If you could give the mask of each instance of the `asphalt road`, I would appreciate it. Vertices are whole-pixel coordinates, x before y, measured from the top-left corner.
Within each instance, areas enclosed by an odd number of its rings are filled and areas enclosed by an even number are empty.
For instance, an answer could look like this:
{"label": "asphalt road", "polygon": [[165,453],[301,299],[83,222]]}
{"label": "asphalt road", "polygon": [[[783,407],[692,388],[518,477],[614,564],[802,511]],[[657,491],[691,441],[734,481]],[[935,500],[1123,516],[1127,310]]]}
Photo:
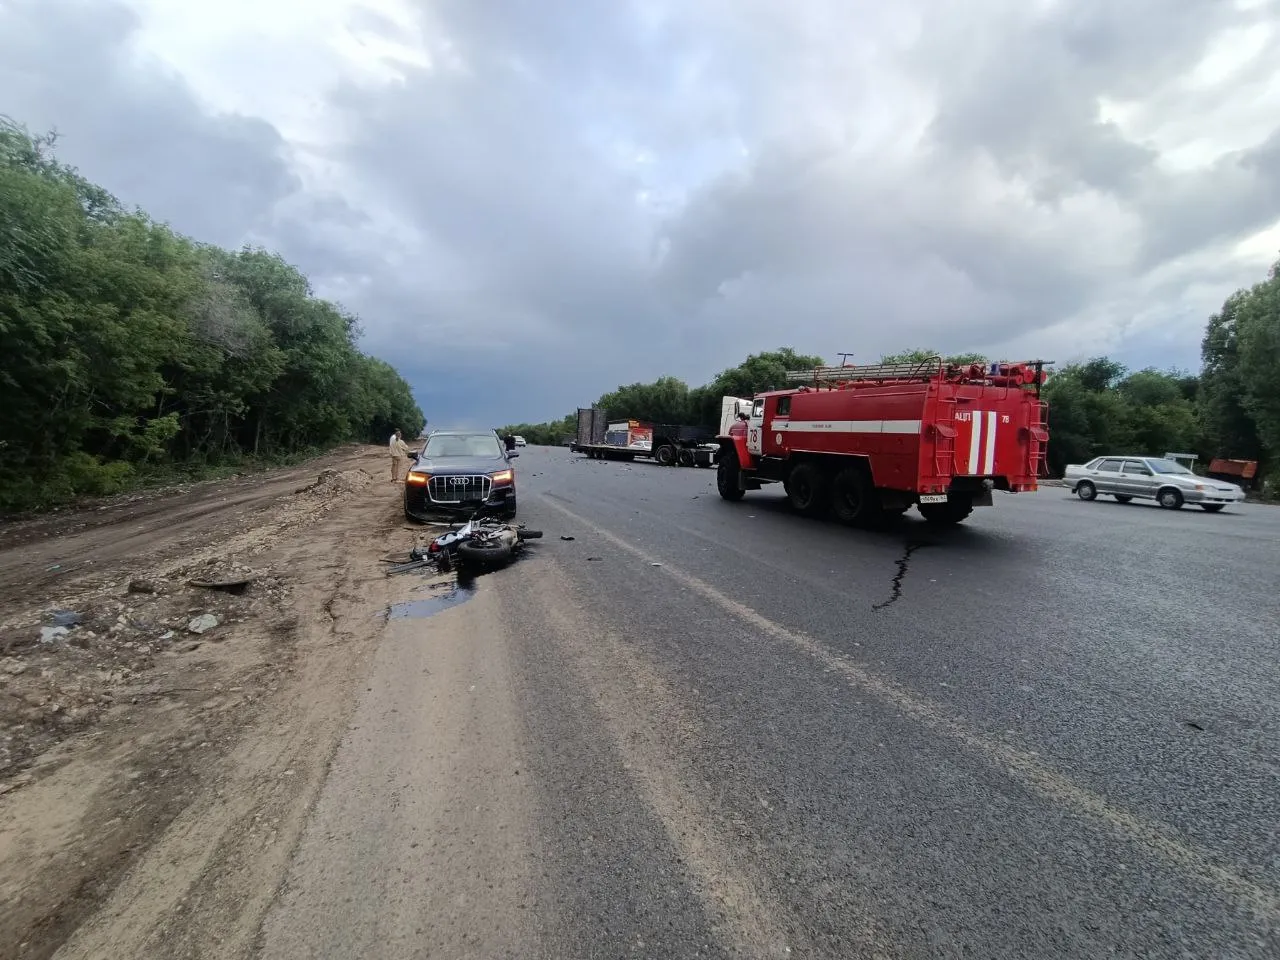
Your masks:
{"label": "asphalt road", "polygon": [[768,489],[731,505],[716,497],[712,471],[590,461],[561,450],[528,449],[521,460],[521,519],[548,534],[531,557],[480,582],[472,599],[428,619],[393,622],[261,941],[263,957],[673,957],[1274,958],[1280,956],[1280,508],[1247,505],[1218,514],[1074,500],[1060,487],[997,500],[960,527],[939,532],[910,515],[889,531],[861,532],[792,516]]}

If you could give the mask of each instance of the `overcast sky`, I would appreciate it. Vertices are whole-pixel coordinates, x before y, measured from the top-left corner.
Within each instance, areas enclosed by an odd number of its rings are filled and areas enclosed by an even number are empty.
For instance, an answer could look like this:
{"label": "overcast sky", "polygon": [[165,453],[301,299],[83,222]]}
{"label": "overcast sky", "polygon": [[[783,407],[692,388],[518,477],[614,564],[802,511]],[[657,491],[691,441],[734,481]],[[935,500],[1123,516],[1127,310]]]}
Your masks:
{"label": "overcast sky", "polygon": [[1280,252],[1280,4],[1271,0],[584,0],[0,0],[0,111],[38,131],[58,129],[61,156],[120,197],[201,241],[273,247],[310,276],[318,292],[362,316],[365,349],[398,365],[432,422],[501,423],[557,417],[620,383],[675,373],[696,385],[752,352],[787,345],[829,357],[852,350],[858,360],[913,346],[1062,361],[1107,352],[1134,366],[1197,366],[1202,324],[1232,290],[1262,279]]}

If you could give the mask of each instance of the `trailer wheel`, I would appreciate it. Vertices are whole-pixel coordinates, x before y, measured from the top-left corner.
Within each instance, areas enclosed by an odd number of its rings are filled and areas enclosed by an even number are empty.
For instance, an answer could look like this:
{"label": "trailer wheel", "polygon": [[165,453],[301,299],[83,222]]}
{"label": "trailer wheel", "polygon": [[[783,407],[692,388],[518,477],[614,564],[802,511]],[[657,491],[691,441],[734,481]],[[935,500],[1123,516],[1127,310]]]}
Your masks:
{"label": "trailer wheel", "polygon": [[863,471],[854,465],[841,470],[836,474],[831,492],[831,505],[833,514],[840,522],[852,525],[860,525],[869,522],[874,511],[871,492]]}
{"label": "trailer wheel", "polygon": [[813,463],[801,463],[792,470],[785,485],[790,502],[796,511],[809,515],[814,515],[820,512],[827,503],[827,491],[829,487],[829,478],[819,466]]}
{"label": "trailer wheel", "polygon": [[658,448],[655,454],[655,459],[660,465],[667,466],[673,465],[676,459],[676,451],[672,446],[665,444]]}
{"label": "trailer wheel", "polygon": [[740,483],[740,471],[739,462],[735,452],[727,452],[721,456],[717,466],[717,488],[720,496],[727,501],[741,501],[745,494]]}
{"label": "trailer wheel", "polygon": [[953,498],[946,503],[936,504],[919,504],[918,508],[925,521],[935,525],[954,525],[963,521],[972,513],[973,507],[971,499],[967,498]]}

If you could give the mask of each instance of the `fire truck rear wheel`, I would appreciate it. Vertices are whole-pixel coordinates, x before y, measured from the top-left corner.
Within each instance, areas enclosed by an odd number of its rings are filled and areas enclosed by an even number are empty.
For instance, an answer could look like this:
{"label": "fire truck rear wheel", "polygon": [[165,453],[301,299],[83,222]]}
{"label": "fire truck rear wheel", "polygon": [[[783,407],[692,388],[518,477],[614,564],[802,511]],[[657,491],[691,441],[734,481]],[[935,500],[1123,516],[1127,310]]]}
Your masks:
{"label": "fire truck rear wheel", "polygon": [[836,475],[832,486],[831,497],[832,512],[840,522],[853,525],[865,524],[871,520],[874,511],[869,488],[862,470],[851,466],[843,469]]}
{"label": "fire truck rear wheel", "polygon": [[740,469],[737,454],[728,452],[721,455],[717,465],[717,486],[720,496],[727,501],[741,501],[745,494],[739,482]]}
{"label": "fire truck rear wheel", "polygon": [[935,504],[919,504],[918,508],[926,522],[937,525],[952,525],[960,523],[972,513],[973,506],[971,501],[964,499],[951,499],[947,503]]}
{"label": "fire truck rear wheel", "polygon": [[827,504],[828,497],[829,477],[819,465],[812,463],[801,463],[792,470],[785,484],[786,490],[792,507],[799,512],[811,515],[821,512]]}

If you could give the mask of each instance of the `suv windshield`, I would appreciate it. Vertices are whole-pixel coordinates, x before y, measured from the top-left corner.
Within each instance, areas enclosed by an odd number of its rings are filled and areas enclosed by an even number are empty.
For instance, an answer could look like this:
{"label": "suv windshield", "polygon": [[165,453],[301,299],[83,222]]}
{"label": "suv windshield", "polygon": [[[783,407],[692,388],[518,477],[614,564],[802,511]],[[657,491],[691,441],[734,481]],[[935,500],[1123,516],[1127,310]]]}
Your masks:
{"label": "suv windshield", "polygon": [[1174,461],[1163,459],[1151,459],[1146,461],[1153,471],[1160,474],[1175,474],[1192,475],[1191,471],[1181,464]]}
{"label": "suv windshield", "polygon": [[423,457],[429,459],[456,457],[482,457],[499,458],[504,453],[495,436],[487,434],[474,435],[435,435],[429,439],[423,452]]}

